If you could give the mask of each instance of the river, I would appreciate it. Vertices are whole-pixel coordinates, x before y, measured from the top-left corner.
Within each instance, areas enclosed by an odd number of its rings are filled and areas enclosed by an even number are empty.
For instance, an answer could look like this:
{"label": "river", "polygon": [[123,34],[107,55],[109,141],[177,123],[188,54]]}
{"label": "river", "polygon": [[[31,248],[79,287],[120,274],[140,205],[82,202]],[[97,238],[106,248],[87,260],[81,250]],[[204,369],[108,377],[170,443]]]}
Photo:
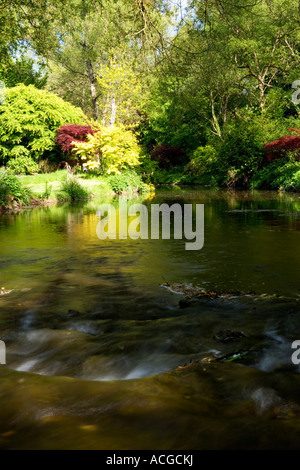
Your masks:
{"label": "river", "polygon": [[[172,187],[158,190],[153,198],[127,197],[127,204],[143,203],[150,212],[151,204],[204,204],[204,247],[199,250],[185,250],[185,239],[99,239],[96,232],[98,222],[97,209],[105,201],[118,206],[118,198],[86,201],[7,213],[0,216],[0,275],[2,291],[0,298],[0,338],[6,345],[6,364],[0,365],[0,449],[291,449],[300,448],[300,431],[299,365],[292,362],[292,343],[300,338],[300,249],[300,195],[265,191],[234,191]],[[165,287],[179,284],[223,293],[215,298],[204,297],[183,304],[183,295]]]}

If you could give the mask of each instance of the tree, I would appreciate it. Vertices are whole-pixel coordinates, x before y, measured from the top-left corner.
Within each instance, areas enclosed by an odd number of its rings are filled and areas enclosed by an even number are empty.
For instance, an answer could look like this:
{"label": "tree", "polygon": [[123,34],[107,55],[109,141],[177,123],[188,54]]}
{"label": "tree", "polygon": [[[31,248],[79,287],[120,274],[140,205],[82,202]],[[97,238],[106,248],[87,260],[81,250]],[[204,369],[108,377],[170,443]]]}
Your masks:
{"label": "tree", "polygon": [[57,96],[47,91],[37,89],[32,85],[26,86],[22,84],[6,90],[6,96],[5,103],[0,106],[0,158],[3,165],[10,159],[20,156],[30,156],[36,161],[42,158],[55,156],[55,131],[62,125],[68,123],[82,123],[85,118],[81,110],[66,102]]}
{"label": "tree", "polygon": [[[164,40],[162,32],[166,25],[163,18],[167,11],[164,0],[135,0],[131,2],[124,0],[117,0],[113,2],[106,0],[89,2],[85,0],[72,0],[69,5],[70,15],[57,19],[56,26],[60,40],[60,45],[53,53],[49,64],[51,72],[48,86],[50,90],[56,91],[63,97],[77,104],[82,103],[86,112],[96,120],[100,115],[98,104],[105,107],[107,96],[107,88],[103,89],[102,73],[108,73],[108,70],[116,72],[114,64],[121,59],[120,68],[124,72],[124,60],[129,62],[131,72],[130,81],[135,73],[133,65],[139,63],[138,68],[140,70],[142,62],[154,65],[154,54],[161,48]],[[100,80],[100,86],[98,82],[98,76]],[[88,104],[88,96],[91,104]]]}
{"label": "tree", "polygon": [[35,66],[37,65],[33,59],[25,56],[15,59],[9,57],[6,62],[2,63],[0,67],[0,80],[2,80],[7,88],[13,87],[21,83],[28,85],[32,84],[37,88],[42,88],[45,86],[47,79],[47,74],[43,63],[39,64],[39,67]]}
{"label": "tree", "polygon": [[99,100],[102,112],[101,111],[102,124],[105,126],[112,125],[116,122],[131,126],[138,122],[147,99],[148,91],[143,84],[143,77],[136,71],[134,60],[126,57],[126,53],[118,55],[113,54],[108,63],[101,66],[97,79],[99,84],[100,94]]}
{"label": "tree", "polygon": [[[147,131],[153,130],[152,134],[156,135],[156,143],[166,143],[178,145],[188,142],[196,146],[211,142],[215,136],[222,141],[224,125],[237,116],[247,116],[247,112],[239,113],[241,109],[251,109],[258,114],[270,113],[274,116],[282,117],[286,114],[297,116],[297,108],[291,104],[291,99],[285,99],[293,81],[299,77],[300,21],[298,1],[276,0],[272,2],[265,0],[258,2],[254,0],[207,0],[199,2],[190,1],[186,16],[181,20],[176,33],[163,55],[149,107],[149,126],[144,133],[147,139]],[[190,134],[186,123],[190,124]],[[194,137],[197,132],[198,143]]]}
{"label": "tree", "polygon": [[58,39],[53,29],[53,24],[55,19],[62,10],[64,3],[62,0],[2,0],[0,10],[0,58],[2,63],[9,59],[13,51],[31,47],[37,55],[48,56],[49,51],[57,47]]}

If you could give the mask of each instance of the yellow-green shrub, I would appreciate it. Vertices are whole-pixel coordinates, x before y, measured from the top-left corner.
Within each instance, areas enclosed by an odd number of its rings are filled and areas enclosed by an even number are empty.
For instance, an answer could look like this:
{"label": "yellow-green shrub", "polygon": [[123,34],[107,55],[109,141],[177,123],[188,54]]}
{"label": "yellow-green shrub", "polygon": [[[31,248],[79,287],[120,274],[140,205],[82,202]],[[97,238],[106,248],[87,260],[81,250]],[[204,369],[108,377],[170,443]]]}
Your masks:
{"label": "yellow-green shrub", "polygon": [[88,135],[87,142],[74,142],[73,145],[75,154],[80,157],[83,164],[89,169],[98,169],[100,174],[119,174],[121,170],[139,165],[140,148],[134,134],[123,126],[114,126],[110,127],[100,127],[98,132],[93,135]]}

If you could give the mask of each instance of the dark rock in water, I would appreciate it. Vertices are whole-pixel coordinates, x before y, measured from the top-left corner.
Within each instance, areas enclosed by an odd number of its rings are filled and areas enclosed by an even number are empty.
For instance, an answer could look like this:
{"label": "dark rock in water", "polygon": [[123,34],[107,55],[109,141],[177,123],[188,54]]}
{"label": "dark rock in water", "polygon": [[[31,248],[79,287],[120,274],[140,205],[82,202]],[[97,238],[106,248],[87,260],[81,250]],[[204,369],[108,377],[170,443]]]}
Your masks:
{"label": "dark rock in water", "polygon": [[210,357],[206,357],[202,358],[201,362],[203,363],[222,362],[231,362],[239,360],[243,358],[251,352],[251,350],[238,350],[236,351],[225,355]]}
{"label": "dark rock in water", "polygon": [[77,317],[81,315],[80,312],[75,310],[69,309],[66,315],[68,317]]}
{"label": "dark rock in water", "polygon": [[185,308],[190,307],[194,302],[190,299],[186,298],[179,300],[179,307],[181,308]]}
{"label": "dark rock in water", "polygon": [[213,338],[217,341],[223,342],[224,343],[231,342],[246,336],[243,332],[235,331],[229,329],[225,329],[218,332]]}
{"label": "dark rock in water", "polygon": [[[222,291],[206,290],[199,286],[193,286],[183,283],[177,283],[171,284],[166,282],[160,286],[166,288],[174,293],[185,295],[185,299],[210,299],[223,298],[225,299],[240,296],[257,296],[256,292],[250,291],[246,292],[238,291]],[[181,304],[182,308],[189,305]]]}

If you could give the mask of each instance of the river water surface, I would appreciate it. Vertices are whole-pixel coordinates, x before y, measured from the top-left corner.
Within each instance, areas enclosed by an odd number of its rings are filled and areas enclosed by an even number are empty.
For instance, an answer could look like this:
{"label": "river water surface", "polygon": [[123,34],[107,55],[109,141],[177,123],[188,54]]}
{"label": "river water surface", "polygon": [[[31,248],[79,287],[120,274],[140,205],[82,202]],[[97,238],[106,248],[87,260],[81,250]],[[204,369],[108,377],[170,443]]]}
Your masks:
{"label": "river water surface", "polygon": [[[300,422],[299,365],[292,363],[292,342],[300,339],[300,195],[267,192],[225,191],[171,188],[158,190],[153,199],[128,198],[128,204],[143,202],[149,208],[154,203],[205,204],[204,248],[197,251],[185,251],[185,240],[100,240],[96,234],[98,206],[104,201],[99,200],[26,210],[0,215],[0,275],[2,291],[0,298],[0,339],[6,343],[6,365],[0,365],[0,447],[30,449],[123,449],[300,448]],[[212,299],[204,298],[182,305],[183,295],[162,286],[166,284],[182,283],[211,291],[252,293]],[[229,336],[232,331],[240,333],[235,339]],[[105,202],[119,203],[117,198]]]}

